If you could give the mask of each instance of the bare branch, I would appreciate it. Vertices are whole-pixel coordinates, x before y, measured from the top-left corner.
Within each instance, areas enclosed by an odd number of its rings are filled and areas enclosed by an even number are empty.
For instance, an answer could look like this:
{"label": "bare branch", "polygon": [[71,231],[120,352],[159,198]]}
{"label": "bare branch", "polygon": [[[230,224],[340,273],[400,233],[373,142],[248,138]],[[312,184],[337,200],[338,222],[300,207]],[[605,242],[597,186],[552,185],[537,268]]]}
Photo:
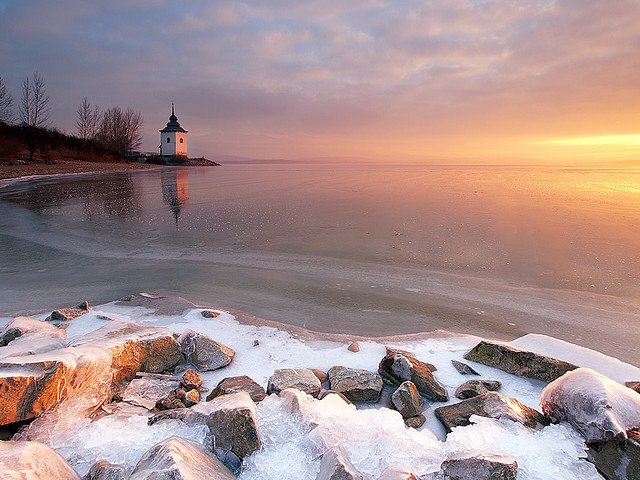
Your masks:
{"label": "bare branch", "polygon": [[1,76],[0,79],[0,121],[7,123],[12,123],[14,119],[13,106],[13,99],[4,82]]}

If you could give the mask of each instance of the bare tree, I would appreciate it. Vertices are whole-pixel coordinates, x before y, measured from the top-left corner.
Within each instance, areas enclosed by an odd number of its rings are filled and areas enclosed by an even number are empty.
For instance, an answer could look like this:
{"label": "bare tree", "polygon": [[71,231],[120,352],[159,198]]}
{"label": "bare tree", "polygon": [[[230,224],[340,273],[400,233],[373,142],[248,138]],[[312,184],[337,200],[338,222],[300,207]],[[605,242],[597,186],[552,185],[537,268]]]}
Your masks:
{"label": "bare tree", "polygon": [[0,121],[7,123],[11,123],[14,119],[13,108],[13,99],[4,82],[1,76],[0,79]]}
{"label": "bare tree", "polygon": [[113,107],[104,112],[100,125],[98,137],[103,146],[114,153],[123,157],[127,157],[132,150],[139,148],[142,138],[141,131],[143,121],[141,113],[130,108],[125,111],[118,107]]}
{"label": "bare tree", "polygon": [[35,128],[45,128],[50,116],[49,97],[46,92],[46,88],[44,80],[36,70],[31,79],[27,76],[23,82],[22,87],[22,93],[19,111],[20,121],[25,128],[26,133],[27,145],[29,149],[29,159],[33,161],[33,155],[36,145],[36,135]]}
{"label": "bare tree", "polygon": [[77,110],[76,128],[77,128],[78,135],[83,141],[83,154],[85,155],[91,152],[93,144],[97,137],[101,119],[101,113],[99,107],[96,105],[92,106],[86,97],[83,97],[82,101]]}

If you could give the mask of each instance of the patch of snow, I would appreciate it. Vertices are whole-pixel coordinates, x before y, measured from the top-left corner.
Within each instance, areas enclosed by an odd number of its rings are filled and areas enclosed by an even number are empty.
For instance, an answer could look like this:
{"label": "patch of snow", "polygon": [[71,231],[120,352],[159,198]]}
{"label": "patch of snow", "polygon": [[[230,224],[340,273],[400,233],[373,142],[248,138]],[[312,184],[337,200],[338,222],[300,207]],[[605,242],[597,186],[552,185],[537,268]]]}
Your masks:
{"label": "patch of snow", "polygon": [[627,381],[640,381],[640,368],[628,364],[622,361],[599,352],[548,336],[539,334],[528,334],[506,344],[522,350],[527,350],[569,362],[582,367],[588,367],[620,383]]}

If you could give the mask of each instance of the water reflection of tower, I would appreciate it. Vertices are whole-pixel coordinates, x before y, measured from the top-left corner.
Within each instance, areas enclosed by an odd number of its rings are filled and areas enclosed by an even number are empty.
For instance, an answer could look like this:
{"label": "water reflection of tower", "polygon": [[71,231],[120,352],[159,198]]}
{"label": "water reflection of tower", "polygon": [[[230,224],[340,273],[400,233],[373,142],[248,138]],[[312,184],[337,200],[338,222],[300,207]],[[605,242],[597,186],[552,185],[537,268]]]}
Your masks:
{"label": "water reflection of tower", "polygon": [[182,169],[174,169],[161,172],[161,178],[163,201],[168,204],[174,216],[176,224],[176,228],[178,228],[178,221],[181,211],[181,207],[189,200],[188,183],[188,173]]}

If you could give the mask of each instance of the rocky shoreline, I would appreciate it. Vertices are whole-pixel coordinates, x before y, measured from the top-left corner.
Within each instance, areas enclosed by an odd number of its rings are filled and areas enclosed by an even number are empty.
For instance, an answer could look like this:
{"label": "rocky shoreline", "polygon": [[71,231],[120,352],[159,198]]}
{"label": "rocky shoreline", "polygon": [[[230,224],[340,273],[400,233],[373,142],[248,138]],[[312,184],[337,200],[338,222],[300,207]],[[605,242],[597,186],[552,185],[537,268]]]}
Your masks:
{"label": "rocky shoreline", "polygon": [[[210,336],[187,328],[179,332],[149,322],[173,312],[147,308],[154,303],[148,298],[132,294],[117,303],[148,311],[139,323],[94,312],[85,301],[77,307],[58,310],[43,318],[16,317],[0,333],[0,423],[4,441],[0,442],[0,470],[10,478],[43,479],[76,479],[99,480],[179,478],[184,479],[229,479],[239,477],[260,452],[274,447],[265,431],[274,429],[259,409],[281,409],[313,443],[315,472],[300,472],[300,478],[410,480],[539,478],[520,468],[518,459],[505,452],[472,446],[439,452],[422,471],[415,471],[399,457],[374,470],[360,471],[361,462],[348,438],[353,432],[336,432],[341,422],[348,423],[354,415],[367,415],[372,429],[392,424],[410,438],[418,434],[428,435],[436,453],[439,443],[423,426],[435,417],[449,434],[493,419],[506,427],[542,435],[556,424],[570,425],[569,431],[583,439],[584,454],[605,479],[640,478],[640,398],[636,381],[625,386],[591,369],[496,342],[481,341],[448,365],[430,363],[428,358],[388,345],[374,370],[336,364],[327,369],[314,368],[313,359],[294,367],[273,368],[265,385],[248,370],[239,375],[224,373],[244,354]],[[167,426],[170,432],[128,464],[117,464],[102,458],[81,458],[88,471],[79,473],[57,450],[70,453],[53,439],[63,428],[73,432],[75,421],[87,425],[111,418],[135,422],[142,421],[151,428]],[[540,382],[540,411],[500,392],[509,376]],[[185,315],[192,321],[225,328],[222,311],[194,308]],[[463,380],[452,390],[437,377],[440,370],[453,368]],[[483,365],[509,374],[500,381],[478,373]],[[367,354],[358,341],[343,346],[354,359]],[[205,377],[213,371],[223,377],[207,389]],[[263,347],[259,338],[245,339],[255,351]],[[542,478],[555,478],[552,472],[539,472]],[[277,352],[266,353],[278,364]],[[390,445],[388,455],[396,455]]]}

